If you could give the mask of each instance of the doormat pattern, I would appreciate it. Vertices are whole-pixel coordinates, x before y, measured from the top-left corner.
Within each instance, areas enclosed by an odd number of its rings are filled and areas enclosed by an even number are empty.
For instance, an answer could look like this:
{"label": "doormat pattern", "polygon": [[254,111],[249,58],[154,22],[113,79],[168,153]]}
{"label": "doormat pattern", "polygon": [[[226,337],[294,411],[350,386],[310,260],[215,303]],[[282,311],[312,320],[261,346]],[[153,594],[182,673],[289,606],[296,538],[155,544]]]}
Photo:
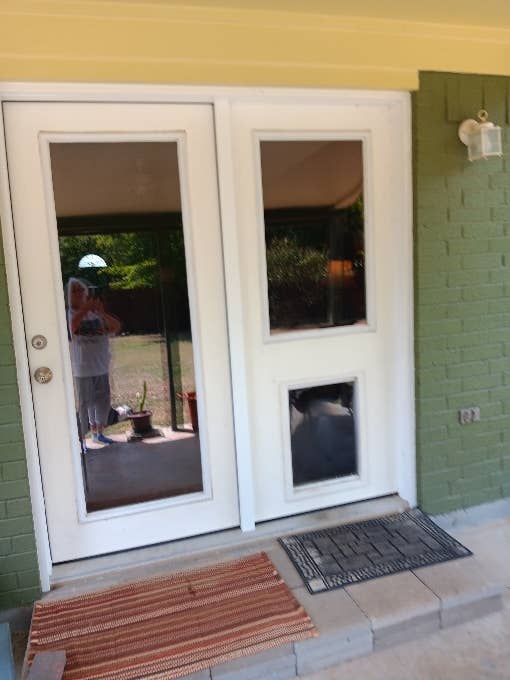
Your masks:
{"label": "doormat pattern", "polygon": [[66,650],[67,660],[63,678],[67,680],[124,680],[151,679],[168,680],[190,674],[216,664],[291,642],[316,636],[317,632],[307,613],[292,594],[265,553],[258,553],[230,562],[138,582],[62,600],[38,601],[35,606],[26,661],[31,664],[37,652],[47,650]]}
{"label": "doormat pattern", "polygon": [[470,551],[439,527],[418,508],[402,513],[306,533],[284,537],[279,540],[302,578],[310,593],[316,593],[399,572],[471,555]]}

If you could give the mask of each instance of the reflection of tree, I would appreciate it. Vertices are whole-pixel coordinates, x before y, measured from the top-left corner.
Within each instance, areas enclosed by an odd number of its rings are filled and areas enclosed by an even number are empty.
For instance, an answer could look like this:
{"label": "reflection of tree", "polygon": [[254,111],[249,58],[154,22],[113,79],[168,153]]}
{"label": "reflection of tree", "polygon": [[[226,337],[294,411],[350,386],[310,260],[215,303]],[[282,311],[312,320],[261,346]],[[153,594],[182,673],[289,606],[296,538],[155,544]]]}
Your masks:
{"label": "reflection of tree", "polygon": [[[98,254],[106,260],[108,266],[105,270],[87,271],[87,278],[94,277],[94,284],[120,290],[132,290],[158,287],[160,282],[160,269],[159,260],[161,255],[158,251],[162,241],[156,242],[154,231],[84,235],[68,235],[60,237],[59,241],[63,281],[67,281],[69,277],[79,275],[78,263],[81,257],[88,253]],[[167,251],[163,256],[168,275],[174,282],[185,282],[185,264],[183,235],[181,230],[175,229],[165,233],[164,246]]]}
{"label": "reflection of tree", "polygon": [[[302,208],[269,210],[265,211],[267,272],[270,319],[272,329],[283,329],[331,322],[331,305],[334,309],[335,323],[351,323],[365,316],[364,303],[364,233],[363,204],[361,196],[354,204],[345,208],[337,209],[327,206],[323,208]],[[332,280],[333,269],[331,265],[336,262],[351,272],[351,280],[347,289],[344,282],[336,282]]]}
{"label": "reflection of tree", "polygon": [[269,287],[269,307],[272,327],[291,327],[304,321],[310,323],[317,322],[324,318],[327,302],[327,290],[326,286],[328,257],[327,248],[318,248],[302,245],[291,235],[273,239],[267,250],[267,271]]}

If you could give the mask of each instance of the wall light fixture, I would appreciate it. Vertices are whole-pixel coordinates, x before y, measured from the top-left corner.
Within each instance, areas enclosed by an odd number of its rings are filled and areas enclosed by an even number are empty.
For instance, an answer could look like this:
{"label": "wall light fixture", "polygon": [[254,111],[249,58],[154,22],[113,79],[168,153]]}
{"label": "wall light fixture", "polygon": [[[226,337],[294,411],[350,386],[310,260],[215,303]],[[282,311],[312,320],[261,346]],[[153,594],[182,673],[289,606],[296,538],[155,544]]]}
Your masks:
{"label": "wall light fixture", "polygon": [[501,128],[488,120],[488,113],[484,110],[480,110],[477,115],[478,121],[471,119],[466,119],[459,125],[458,134],[460,139],[468,148],[468,159],[472,161],[493,156],[502,156]]}

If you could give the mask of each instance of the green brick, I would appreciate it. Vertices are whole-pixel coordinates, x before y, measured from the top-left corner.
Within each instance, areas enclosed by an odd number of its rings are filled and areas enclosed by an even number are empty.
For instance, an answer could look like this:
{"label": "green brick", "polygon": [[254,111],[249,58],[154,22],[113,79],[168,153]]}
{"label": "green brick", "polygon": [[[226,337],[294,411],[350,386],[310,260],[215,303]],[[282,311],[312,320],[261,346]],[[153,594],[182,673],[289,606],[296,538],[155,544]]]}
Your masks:
{"label": "green brick", "polygon": [[0,365],[0,384],[4,386],[6,385],[10,385],[14,387],[16,386],[17,378],[16,370],[14,365],[10,365],[6,366],[4,365]]}
{"label": "green brick", "polygon": [[428,272],[426,271],[424,272],[417,267],[415,271],[417,284],[420,288],[436,288],[439,292],[447,283],[448,274],[444,273]]}
{"label": "green brick", "polygon": [[475,174],[468,177],[461,175],[446,175],[446,186],[453,191],[460,189],[464,191],[476,191],[490,188],[490,182],[486,175],[479,175]]}
{"label": "green brick", "polygon": [[27,480],[19,480],[17,481],[5,481],[0,484],[0,500],[5,500],[23,498],[29,498],[29,489]]}
{"label": "green brick", "polygon": [[460,333],[462,330],[462,323],[460,319],[443,319],[438,321],[422,321],[417,324],[416,332],[418,336],[425,337],[443,335],[449,335],[453,333]]}
{"label": "green brick", "polygon": [[[416,261],[418,266],[426,268],[435,272],[449,272],[461,269],[462,265],[462,259],[468,256],[452,255],[441,255],[435,256],[430,254],[426,255],[419,254]],[[501,257],[497,255],[486,255],[486,257]]]}
{"label": "green brick", "polygon": [[[450,365],[462,362],[462,353],[460,350],[444,349],[425,349],[420,349],[419,355],[417,358],[417,364],[419,371],[420,369],[430,365]],[[501,348],[498,355],[501,353]]]}
{"label": "green brick", "polygon": [[467,287],[463,289],[462,295],[462,299],[467,301],[490,300],[496,299],[502,297],[504,294],[504,288],[503,284],[490,284],[488,285],[473,287]]}
{"label": "green brick", "polygon": [[[453,287],[460,286],[470,286],[481,285],[490,283],[490,271],[474,271],[470,270],[468,271],[461,270],[448,273],[448,285]],[[476,245],[476,241],[472,243]]]}
{"label": "green brick", "polygon": [[0,385],[0,407],[8,405],[19,405],[18,391],[11,386],[6,386]]}
{"label": "green brick", "polygon": [[429,321],[436,321],[443,320],[448,318],[450,308],[449,305],[437,305],[435,306],[429,305],[417,310],[417,319],[418,323],[425,323]]}
{"label": "green brick", "polygon": [[440,427],[435,427],[428,429],[422,428],[417,434],[417,442],[422,442],[424,441],[428,443],[445,440],[448,436],[448,431],[446,426],[442,426]]}
{"label": "green brick", "polygon": [[10,609],[32,604],[36,600],[39,598],[41,593],[40,588],[29,588],[27,589],[21,589],[0,595],[0,610],[5,609]]}
{"label": "green brick", "polygon": [[38,569],[29,571],[18,573],[17,577],[18,583],[17,582],[18,587],[22,589],[31,588],[40,588],[40,581]]}
{"label": "green brick", "polygon": [[436,499],[432,497],[420,497],[420,505],[424,511],[432,515],[437,515],[452,512],[463,507],[463,499],[459,496],[449,496]]}
{"label": "green brick", "polygon": [[451,411],[441,411],[427,414],[421,414],[419,420],[419,426],[420,434],[423,429],[425,431],[430,428],[445,426],[453,423],[457,418],[457,414]]}
{"label": "green brick", "polygon": [[[500,443],[502,435],[500,431],[494,432],[486,432],[478,435],[473,429],[469,429],[469,434],[462,435],[462,444],[465,451],[473,450],[474,452],[485,449],[489,450],[492,446]],[[467,427],[476,428],[477,424],[476,423],[471,426],[460,426],[465,428]]]}
{"label": "green brick", "polygon": [[474,506],[493,501],[502,497],[502,491],[498,488],[488,488],[486,489],[474,490],[468,493],[462,494],[462,501],[464,507]]}
{"label": "green brick", "polygon": [[[476,209],[483,207],[498,207],[503,206],[507,203],[504,189],[483,189],[485,190],[471,191],[467,191],[464,196],[464,207]],[[490,186],[490,181],[491,177],[489,177],[489,188]]]}
{"label": "green brick", "polygon": [[13,536],[12,541],[12,553],[25,553],[37,550],[36,549],[35,538],[32,532],[31,533]]}
{"label": "green brick", "polygon": [[473,405],[482,406],[493,402],[493,401],[498,399],[492,395],[492,390],[490,394],[488,390],[483,390],[479,391],[464,391],[460,394],[451,395],[447,397],[448,408],[454,409],[458,409]]}
{"label": "green brick", "polygon": [[462,351],[462,357],[464,361],[473,361],[500,357],[503,350],[502,343],[486,345],[476,348],[467,348]]}
{"label": "green brick", "polygon": [[457,302],[461,300],[461,288],[456,289],[452,288],[446,289],[437,289],[427,289],[416,291],[416,302],[419,304],[449,303]]}
{"label": "green brick", "polygon": [[4,538],[0,539],[0,556],[8,555],[12,553],[13,551],[12,542],[11,538]]}
{"label": "green brick", "polygon": [[491,315],[485,315],[483,320],[486,325],[487,330],[499,329],[501,326],[505,327],[510,324],[510,314],[503,315],[499,314],[495,314]]}
{"label": "green brick", "polygon": [[462,236],[465,238],[470,238],[477,239],[481,237],[492,239],[495,238],[503,237],[505,233],[505,228],[503,223],[489,222],[491,223],[475,223],[464,225],[462,228]]}
{"label": "green brick", "polygon": [[5,502],[7,516],[11,518],[26,516],[31,516],[32,512],[30,499],[26,498],[21,499],[9,500]]}
{"label": "green brick", "polygon": [[479,390],[500,386],[503,381],[501,374],[490,374],[488,375],[478,375],[463,379],[462,384],[463,390],[471,391],[481,389]]}
{"label": "green brick", "polygon": [[[469,318],[476,318],[488,313],[489,309],[489,303],[486,301],[468,302],[462,301],[457,304],[449,307],[449,316],[453,318],[460,318],[464,319]],[[459,298],[463,295],[459,292]]]}
{"label": "green brick", "polygon": [[448,243],[448,254],[453,255],[464,254],[489,253],[489,240],[459,239],[450,239]]}
{"label": "green brick", "polygon": [[14,352],[11,344],[7,345],[2,345],[0,348],[0,366],[7,367],[11,366],[11,367],[15,365],[15,359]]}
{"label": "green brick", "polygon": [[471,479],[460,478],[451,482],[450,484],[451,494],[459,494],[463,496],[487,487],[489,482],[488,476],[478,477]]}
{"label": "green brick", "polygon": [[478,361],[480,362],[472,362],[449,366],[447,368],[447,374],[449,378],[469,378],[474,376],[485,375],[490,371],[487,362]]}
{"label": "green brick", "polygon": [[466,269],[488,269],[501,267],[503,263],[501,254],[497,253],[479,253],[481,254],[469,255],[462,255],[461,258],[462,263],[461,266]]}
{"label": "green brick", "polygon": [[505,171],[501,173],[494,173],[490,175],[489,182],[489,188],[494,189],[500,188],[507,189],[508,185],[508,176]]}
{"label": "green brick", "polygon": [[508,206],[499,206],[501,207],[491,208],[491,220],[497,222],[504,222],[508,221]]}
{"label": "green brick", "polygon": [[481,479],[490,474],[496,472],[501,472],[500,467],[500,460],[484,460],[484,461],[464,466],[462,471],[465,478],[468,479]]}
{"label": "green brick", "polygon": [[494,238],[489,241],[489,250],[491,251],[500,253],[505,252],[505,253],[510,252],[510,238]]}
{"label": "green brick", "polygon": [[445,397],[439,397],[426,399],[421,400],[420,405],[420,413],[417,413],[417,417],[421,417],[421,415],[425,414],[429,414],[446,410],[447,408],[447,402]]}
{"label": "green brick", "polygon": [[449,221],[453,223],[458,222],[465,224],[475,222],[485,221],[489,222],[492,218],[491,213],[492,208],[484,207],[478,208],[448,208]]}
{"label": "green brick", "polygon": [[17,576],[14,572],[10,574],[0,574],[0,592],[3,592],[16,589],[18,585]]}
{"label": "green brick", "polygon": [[0,425],[15,423],[19,423],[21,418],[21,414],[18,405],[10,404],[6,405],[0,405]]}
{"label": "green brick", "polygon": [[468,348],[482,345],[487,343],[489,339],[488,333],[482,332],[477,333],[471,333],[453,334],[447,338],[447,346],[451,348]]}
{"label": "green brick", "polygon": [[20,423],[12,423],[8,424],[0,424],[0,441],[7,443],[17,443],[22,441],[23,436]]}
{"label": "green brick", "polygon": [[443,366],[439,366],[435,367],[427,368],[422,368],[417,374],[417,384],[425,384],[431,381],[442,381],[446,379],[446,368]]}
{"label": "green brick", "polygon": [[25,462],[18,461],[20,462],[8,462],[1,465],[1,470],[2,478],[7,481],[12,481],[17,480],[26,479],[27,475],[27,470]]}
{"label": "green brick", "polygon": [[18,461],[25,460],[25,449],[23,443],[19,442],[14,443],[7,443],[9,444],[0,443],[0,463],[3,462]]}
{"label": "green brick", "polygon": [[[495,403],[490,405],[485,406],[481,411],[481,418],[484,419],[502,415],[504,412],[503,405],[500,403]],[[500,422],[498,419],[498,427],[502,427]]]}
{"label": "green brick", "polygon": [[489,371],[492,373],[501,373],[510,371],[510,357],[502,357],[498,359],[493,359],[489,361]]}
{"label": "green brick", "polygon": [[33,525],[32,518],[27,516],[28,517],[8,518],[0,521],[0,537],[14,537],[22,534],[31,533],[33,530]]}
{"label": "green brick", "polygon": [[461,391],[462,387],[462,383],[461,380],[450,380],[440,383],[433,381],[429,381],[423,384],[420,384],[420,396],[425,397],[432,397],[453,395]]}
{"label": "green brick", "polygon": [[27,552],[27,553],[11,555],[0,558],[0,573],[9,573],[13,572],[17,573],[19,572],[37,569],[37,556],[35,552]]}

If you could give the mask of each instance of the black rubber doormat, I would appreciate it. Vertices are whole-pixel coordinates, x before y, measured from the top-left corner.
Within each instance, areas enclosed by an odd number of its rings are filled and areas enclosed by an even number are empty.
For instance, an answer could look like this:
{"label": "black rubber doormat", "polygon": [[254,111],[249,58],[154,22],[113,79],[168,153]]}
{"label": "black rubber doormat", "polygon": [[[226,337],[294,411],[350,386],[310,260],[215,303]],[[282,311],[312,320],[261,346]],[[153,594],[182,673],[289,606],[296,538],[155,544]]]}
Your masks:
{"label": "black rubber doormat", "polygon": [[383,576],[471,555],[470,551],[439,527],[418,508],[406,512],[286,537],[279,539],[311,594],[338,588]]}

